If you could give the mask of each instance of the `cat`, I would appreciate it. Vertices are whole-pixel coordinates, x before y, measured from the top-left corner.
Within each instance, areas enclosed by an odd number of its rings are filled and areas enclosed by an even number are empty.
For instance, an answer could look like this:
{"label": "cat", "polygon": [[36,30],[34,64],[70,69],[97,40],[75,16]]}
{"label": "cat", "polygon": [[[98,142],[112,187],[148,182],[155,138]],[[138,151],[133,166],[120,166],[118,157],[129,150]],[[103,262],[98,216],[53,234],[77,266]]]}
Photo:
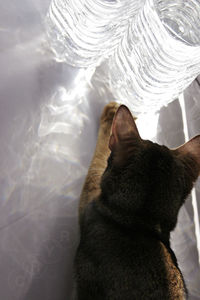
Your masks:
{"label": "cat", "polygon": [[200,136],[197,136],[178,148],[170,150],[166,147],[141,138],[132,114],[126,106],[111,102],[104,109],[101,119],[96,149],[85,181],[80,199],[79,211],[80,231],[80,241],[74,261],[78,300],[164,300],[187,299],[187,290],[174,253],[170,247],[170,233],[176,226],[178,213],[200,172]]}

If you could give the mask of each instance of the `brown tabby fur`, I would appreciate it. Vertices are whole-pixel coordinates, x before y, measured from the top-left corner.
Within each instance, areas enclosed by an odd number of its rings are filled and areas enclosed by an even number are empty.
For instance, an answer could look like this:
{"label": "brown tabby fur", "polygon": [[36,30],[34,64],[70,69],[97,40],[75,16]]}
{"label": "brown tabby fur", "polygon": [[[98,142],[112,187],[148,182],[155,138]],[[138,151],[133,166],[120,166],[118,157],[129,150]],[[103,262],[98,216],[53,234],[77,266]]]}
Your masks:
{"label": "brown tabby fur", "polygon": [[[100,183],[101,177],[107,165],[107,160],[110,154],[110,151],[108,146],[111,132],[111,128],[113,117],[119,106],[116,102],[111,102],[105,107],[101,117],[97,143],[94,155],[90,165],[80,198],[79,213],[80,217],[82,215],[86,206],[92,201],[99,196],[100,192]],[[160,247],[162,252],[163,260],[165,263],[166,272],[169,285],[169,300],[182,300],[186,298],[185,288],[183,279],[182,275],[180,271],[175,265],[169,252],[166,246],[160,241]]]}

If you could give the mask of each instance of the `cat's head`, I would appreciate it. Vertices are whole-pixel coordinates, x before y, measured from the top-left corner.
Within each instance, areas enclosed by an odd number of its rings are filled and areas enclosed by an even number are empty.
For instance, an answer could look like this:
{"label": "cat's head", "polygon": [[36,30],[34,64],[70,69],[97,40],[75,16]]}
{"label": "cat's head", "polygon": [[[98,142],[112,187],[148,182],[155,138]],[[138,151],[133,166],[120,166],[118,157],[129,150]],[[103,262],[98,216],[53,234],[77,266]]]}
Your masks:
{"label": "cat's head", "polygon": [[147,140],[143,140],[140,136],[134,120],[130,112],[126,106],[122,105],[117,111],[113,120],[111,137],[109,143],[111,154],[108,160],[108,165],[101,182],[102,194],[105,204],[109,206],[110,210],[119,214],[124,218],[138,217],[145,220],[153,225],[159,224],[167,230],[171,231],[176,224],[178,212],[185,199],[190,192],[194,182],[198,177],[200,170],[200,135],[194,138],[185,144],[176,149],[170,149]]}

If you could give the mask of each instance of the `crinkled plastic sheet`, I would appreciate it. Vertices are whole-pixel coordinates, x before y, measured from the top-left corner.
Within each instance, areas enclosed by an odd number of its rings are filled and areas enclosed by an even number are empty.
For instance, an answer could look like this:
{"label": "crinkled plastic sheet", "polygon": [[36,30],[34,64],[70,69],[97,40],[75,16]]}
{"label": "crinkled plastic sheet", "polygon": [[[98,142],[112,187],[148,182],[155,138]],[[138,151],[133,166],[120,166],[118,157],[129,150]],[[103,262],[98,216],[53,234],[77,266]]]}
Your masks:
{"label": "crinkled plastic sheet", "polygon": [[[78,199],[87,169],[94,150],[97,134],[99,118],[104,105],[114,99],[101,81],[101,67],[90,82],[94,69],[85,70],[72,68],[64,63],[56,61],[46,41],[43,22],[50,0],[21,0],[19,4],[12,0],[0,3],[0,170],[0,277],[0,298],[4,300],[33,300],[37,299],[52,300],[71,300],[73,296],[73,259],[78,240],[78,228],[77,215]],[[192,208],[190,199],[188,205],[184,206],[180,213],[178,226],[173,236],[173,244],[185,275],[191,295],[190,299],[200,299],[199,278],[199,269]],[[151,138],[169,146],[180,145],[183,141],[182,120],[178,100],[162,110],[160,115],[141,116],[137,121],[143,138]],[[199,87],[195,85],[188,90],[187,98],[191,98],[186,105],[191,133],[199,133],[200,128],[197,110],[199,106]],[[159,123],[158,134],[156,139],[156,132],[157,122]],[[199,187],[197,183],[197,195],[199,199]],[[194,87],[196,92],[192,97]]]}

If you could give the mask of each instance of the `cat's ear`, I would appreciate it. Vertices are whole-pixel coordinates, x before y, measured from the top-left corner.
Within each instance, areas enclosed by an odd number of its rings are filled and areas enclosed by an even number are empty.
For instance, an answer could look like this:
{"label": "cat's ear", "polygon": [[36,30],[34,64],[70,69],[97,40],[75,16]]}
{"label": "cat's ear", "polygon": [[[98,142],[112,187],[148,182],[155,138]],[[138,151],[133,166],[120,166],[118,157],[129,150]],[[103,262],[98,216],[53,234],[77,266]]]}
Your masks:
{"label": "cat's ear", "polygon": [[140,136],[133,117],[131,113],[128,108],[125,105],[121,105],[118,109],[113,119],[112,126],[112,130],[109,142],[109,147],[111,151],[113,151],[119,143],[130,138],[135,138],[139,140],[141,140]]}
{"label": "cat's ear", "polygon": [[193,156],[196,161],[197,165],[198,164],[200,170],[200,135],[197,136],[193,138],[192,139],[181,146],[173,150],[184,155],[188,155],[189,154]]}

